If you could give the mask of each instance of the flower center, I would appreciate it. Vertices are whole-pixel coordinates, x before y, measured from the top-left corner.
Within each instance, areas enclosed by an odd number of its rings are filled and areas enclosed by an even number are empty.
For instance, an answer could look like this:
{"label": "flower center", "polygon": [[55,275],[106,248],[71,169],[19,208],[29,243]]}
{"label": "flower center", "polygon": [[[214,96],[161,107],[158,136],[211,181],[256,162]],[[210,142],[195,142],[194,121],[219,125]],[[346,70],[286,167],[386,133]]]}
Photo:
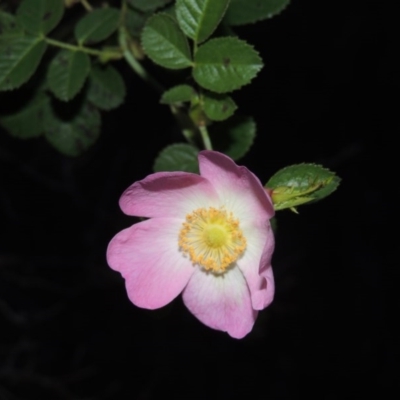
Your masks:
{"label": "flower center", "polygon": [[232,212],[227,212],[224,208],[218,209],[212,207],[208,208],[200,208],[187,215],[179,234],[179,246],[182,251],[189,256],[193,264],[198,264],[206,270],[216,273],[222,273],[226,271],[228,267],[242,255],[246,247],[246,240],[239,226],[239,221],[233,217]]}

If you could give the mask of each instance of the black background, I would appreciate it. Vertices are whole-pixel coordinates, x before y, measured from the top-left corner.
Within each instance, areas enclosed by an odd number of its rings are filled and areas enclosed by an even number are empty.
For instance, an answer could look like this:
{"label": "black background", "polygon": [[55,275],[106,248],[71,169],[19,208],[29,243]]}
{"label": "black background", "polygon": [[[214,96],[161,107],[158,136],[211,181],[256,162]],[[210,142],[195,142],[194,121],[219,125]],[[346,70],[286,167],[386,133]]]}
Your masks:
{"label": "black background", "polygon": [[[83,156],[72,160],[57,153],[42,139],[23,142],[0,134],[0,400],[39,399],[160,399],[164,397],[194,399],[312,399],[331,400],[363,397],[396,398],[400,347],[396,326],[398,318],[398,204],[397,158],[399,66],[396,56],[399,46],[395,1],[296,1],[281,15],[269,21],[237,29],[238,35],[256,46],[266,66],[252,84],[233,95],[241,113],[255,116],[259,134],[251,151],[240,161],[266,182],[275,171],[287,165],[305,161],[321,163],[343,178],[339,190],[322,202],[300,208],[299,216],[287,211],[279,212],[274,263],[277,291],[274,303],[260,314],[252,333],[240,341],[201,325],[184,307],[180,298],[159,311],[138,310],[128,301],[122,279],[105,264],[106,246],[114,234],[136,221],[118,210],[118,197],[128,185],[150,173],[154,158],[165,145],[182,140],[166,107],[158,104],[158,95],[123,65],[119,65],[129,90],[125,105],[103,116],[103,133],[97,145]],[[168,86],[168,77],[150,63],[145,65]]]}

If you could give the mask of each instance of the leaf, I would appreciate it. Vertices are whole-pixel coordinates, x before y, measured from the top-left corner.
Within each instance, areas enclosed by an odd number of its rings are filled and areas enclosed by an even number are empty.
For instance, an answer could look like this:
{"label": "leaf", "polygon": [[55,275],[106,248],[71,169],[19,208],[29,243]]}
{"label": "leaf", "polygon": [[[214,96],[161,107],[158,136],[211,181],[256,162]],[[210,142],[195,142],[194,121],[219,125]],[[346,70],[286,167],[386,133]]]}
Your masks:
{"label": "leaf", "polygon": [[221,0],[217,1],[213,0],[176,0],[176,14],[179,25],[186,35],[198,43],[205,41],[215,30],[224,15],[230,0]]}
{"label": "leaf", "polygon": [[22,139],[27,139],[40,136],[44,130],[43,118],[44,108],[49,101],[49,97],[43,92],[40,92],[28,102],[18,111],[10,115],[4,116],[0,118],[0,123],[8,132],[12,136]]}
{"label": "leaf", "polygon": [[57,98],[63,101],[70,101],[81,90],[90,70],[90,61],[89,57],[86,53],[75,51],[65,50],[61,50],[50,64],[48,72],[48,82],[49,88]]}
{"label": "leaf", "polygon": [[98,107],[103,110],[110,110],[117,107],[122,104],[126,94],[125,84],[121,76],[117,70],[109,64],[105,66],[94,66],[89,77],[89,84],[87,96],[88,96],[88,100]]}
{"label": "leaf", "polygon": [[163,8],[163,13],[167,14],[168,15],[174,19],[176,22],[176,12],[175,3],[173,3],[169,5],[164,9]]}
{"label": "leaf", "polygon": [[76,39],[80,45],[87,44],[95,44],[107,38],[116,31],[119,22],[120,12],[117,8],[107,8],[97,9],[85,15],[77,24],[74,31]]}
{"label": "leaf", "polygon": [[256,123],[252,117],[244,116],[235,116],[228,120],[210,128],[210,133],[215,149],[220,151],[231,157],[232,159],[237,160],[244,156],[249,150],[256,136]]}
{"label": "leaf", "polygon": [[230,96],[212,93],[205,93],[203,96],[203,108],[206,115],[209,119],[217,121],[222,121],[232,116],[237,108],[237,106]]}
{"label": "leaf", "polygon": [[224,19],[227,24],[232,25],[242,25],[252,23],[270,18],[280,13],[290,4],[290,0],[231,0],[230,4],[227,11]]}
{"label": "leaf", "polygon": [[0,10],[0,35],[5,34],[14,33],[20,31],[20,28],[17,23],[15,16],[11,14],[4,11]]}
{"label": "leaf", "polygon": [[192,97],[196,95],[196,92],[193,87],[184,84],[175,86],[164,92],[161,98],[160,103],[165,104],[171,104],[178,103],[187,102],[191,101]]}
{"label": "leaf", "polygon": [[55,28],[61,20],[64,12],[64,5],[63,0],[23,0],[20,5],[17,11],[17,21],[28,33],[36,35],[41,34],[45,35]]}
{"label": "leaf", "polygon": [[294,212],[296,206],[303,204],[320,200],[332,193],[339,186],[340,179],[332,172],[319,165],[313,164],[297,164],[282,169],[271,177],[265,186],[273,191],[271,196],[276,210],[291,208]]}
{"label": "leaf", "polygon": [[27,36],[16,36],[0,42],[0,91],[12,90],[20,86],[30,78],[36,70],[47,47],[47,44],[41,39],[37,37]]}
{"label": "leaf", "polygon": [[155,15],[148,19],[142,34],[142,46],[149,57],[156,63],[166,68],[175,69],[180,69],[192,66],[191,56],[188,41],[173,18],[166,14],[161,13]]}
{"label": "leaf", "polygon": [[148,19],[151,14],[138,12],[138,11],[130,9],[128,9],[125,15],[125,21],[124,21],[126,29],[127,29],[130,35],[136,38],[140,37],[142,31],[145,25],[147,19]]}
{"label": "leaf", "polygon": [[229,92],[238,89],[244,85],[248,84],[257,74],[263,66],[262,61],[257,52],[246,42],[234,37],[226,37],[220,38],[212,39],[199,47],[194,59],[195,63],[193,71],[193,77],[199,85],[214,92],[221,93]]}
{"label": "leaf", "polygon": [[161,8],[165,6],[173,0],[128,0],[128,3],[134,8],[143,12],[147,12],[157,10],[155,9]]}
{"label": "leaf", "polygon": [[44,116],[45,120],[45,136],[48,141],[52,145],[59,151],[65,155],[70,156],[76,156],[80,155],[96,142],[99,136],[100,132],[101,117],[99,111],[93,106],[86,102],[81,103],[71,102],[66,104],[49,103],[45,110]]}
{"label": "leaf", "polygon": [[199,172],[198,168],[198,164],[197,155],[199,151],[197,148],[188,144],[180,143],[178,144],[173,144],[163,149],[158,156],[155,161],[153,168],[155,172],[166,171],[182,171],[195,173]]}

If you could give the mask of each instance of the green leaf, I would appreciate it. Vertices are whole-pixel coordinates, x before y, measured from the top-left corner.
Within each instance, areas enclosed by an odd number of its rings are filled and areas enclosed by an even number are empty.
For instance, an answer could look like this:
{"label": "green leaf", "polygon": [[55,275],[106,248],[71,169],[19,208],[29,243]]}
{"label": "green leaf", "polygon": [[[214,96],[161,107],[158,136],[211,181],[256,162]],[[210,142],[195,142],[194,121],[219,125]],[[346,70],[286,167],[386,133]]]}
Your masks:
{"label": "green leaf", "polygon": [[20,5],[17,11],[17,21],[28,33],[36,35],[41,34],[45,35],[55,28],[61,20],[64,12],[64,5],[63,0],[23,0]]}
{"label": "green leaf", "polygon": [[217,121],[222,121],[232,116],[237,108],[237,106],[230,96],[221,94],[217,94],[209,92],[203,95],[203,108],[206,115],[209,119]]}
{"label": "green leaf", "polygon": [[219,93],[229,92],[238,89],[244,85],[248,84],[257,74],[263,66],[262,60],[252,46],[237,38],[230,37],[212,39],[201,46],[195,55],[195,65],[193,71],[193,77],[199,85],[209,90]]}
{"label": "green leaf", "polygon": [[0,35],[5,34],[14,33],[20,31],[20,28],[17,23],[15,16],[11,14],[4,11],[0,10]]}
{"label": "green leaf", "polygon": [[124,100],[126,93],[125,84],[119,72],[115,68],[110,65],[103,66],[94,66],[89,77],[89,84],[87,96],[88,96],[88,100],[98,107],[103,110],[110,110],[119,106]]}
{"label": "green leaf", "polygon": [[147,12],[156,10],[165,6],[173,0],[128,0],[128,3],[134,8],[143,12]]}
{"label": "green leaf", "polygon": [[213,33],[220,22],[226,11],[230,0],[221,0],[217,1],[213,0],[177,0],[176,5],[176,14],[178,22],[181,28],[188,37],[192,38],[195,42],[200,43],[204,41]]}
{"label": "green leaf", "polygon": [[173,3],[169,5],[164,9],[163,8],[163,13],[167,14],[175,20],[176,20],[176,10],[175,3]]}
{"label": "green leaf", "polygon": [[153,16],[148,20],[142,34],[142,46],[149,57],[156,63],[166,68],[175,69],[180,69],[192,66],[191,56],[188,41],[173,18],[166,14],[161,13]]}
{"label": "green leaf", "polygon": [[141,36],[141,33],[145,25],[147,19],[149,18],[150,14],[146,13],[142,13],[135,10],[129,9],[128,9],[125,16],[125,26],[131,36],[137,38]]}
{"label": "green leaf", "polygon": [[230,119],[221,123],[210,127],[210,135],[215,148],[231,157],[232,159],[237,160],[244,156],[249,150],[256,136],[256,123],[252,117],[244,116],[235,116]]}
{"label": "green leaf", "polygon": [[49,88],[57,98],[63,101],[70,101],[81,90],[90,70],[90,58],[86,53],[67,50],[61,50],[50,64],[48,72],[48,82]]}
{"label": "green leaf", "polygon": [[27,139],[40,136],[44,130],[43,118],[44,108],[50,99],[44,92],[39,92],[18,111],[10,115],[0,117],[0,123],[8,132],[12,136],[22,139]]}
{"label": "green leaf", "polygon": [[120,12],[117,8],[107,8],[97,9],[85,15],[78,23],[75,28],[75,37],[80,45],[87,44],[85,45],[97,43],[107,38],[116,31],[119,22]]}
{"label": "green leaf", "polygon": [[45,109],[44,117],[45,125],[45,138],[59,151],[68,156],[77,156],[82,154],[91,146],[95,143],[99,136],[100,132],[101,119],[99,111],[93,106],[86,102],[81,103],[72,102],[57,104],[58,103],[49,104]]}
{"label": "green leaf", "polygon": [[37,37],[25,36],[16,36],[3,41],[2,42],[0,36],[0,91],[12,90],[20,86],[30,78],[36,70],[47,47],[47,44],[41,39]]}
{"label": "green leaf", "polygon": [[295,206],[320,200],[332,193],[339,186],[340,179],[332,172],[319,165],[313,164],[297,164],[282,169],[271,177],[265,186],[273,191],[271,195],[274,205],[274,209],[279,210],[289,208],[296,212]]}
{"label": "green leaf", "polygon": [[270,18],[280,13],[290,4],[290,0],[231,0],[231,1],[225,16],[225,22],[230,25],[242,25],[252,23]]}
{"label": "green leaf", "polygon": [[192,97],[196,95],[196,92],[193,87],[188,85],[184,84],[175,86],[164,92],[161,98],[160,103],[165,104],[171,104],[178,103],[187,102],[191,101]]}
{"label": "green leaf", "polygon": [[162,150],[156,159],[153,168],[155,172],[166,171],[183,171],[187,172],[198,173],[198,164],[197,155],[199,151],[196,147],[188,144],[178,143],[180,144],[174,144],[167,147]]}

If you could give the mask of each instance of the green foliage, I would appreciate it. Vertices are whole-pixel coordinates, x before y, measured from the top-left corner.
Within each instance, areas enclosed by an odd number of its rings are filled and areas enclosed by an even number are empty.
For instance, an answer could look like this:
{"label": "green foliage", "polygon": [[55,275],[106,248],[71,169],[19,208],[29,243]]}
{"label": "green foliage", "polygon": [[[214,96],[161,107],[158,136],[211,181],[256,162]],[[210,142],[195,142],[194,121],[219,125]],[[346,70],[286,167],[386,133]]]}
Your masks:
{"label": "green foliage", "polygon": [[[236,160],[248,153],[256,135],[256,125],[252,117],[234,116],[237,106],[228,94],[250,83],[263,67],[262,59],[250,44],[232,35],[231,26],[248,24],[274,17],[289,5],[290,0],[168,0],[127,0],[121,3],[121,10],[110,7],[98,8],[85,14],[75,25],[74,35],[78,45],[66,43],[47,37],[62,19],[65,11],[64,0],[21,0],[15,16],[0,9],[0,91],[14,90],[29,80],[38,68],[48,45],[61,48],[51,60],[47,70],[47,79],[36,93],[27,98],[22,98],[20,106],[10,114],[0,116],[0,123],[12,136],[22,139],[34,138],[43,134],[50,144],[66,156],[79,156],[94,144],[100,133],[101,118],[99,110],[110,110],[122,104],[126,95],[125,83],[119,72],[108,63],[123,57],[136,73],[156,87],[161,87],[144,69],[140,62],[144,51],[153,62],[165,68],[176,70],[192,68],[191,75],[200,88],[186,84],[189,73],[183,76],[185,84],[179,83],[163,93],[160,102],[169,106],[184,136],[189,143],[203,142],[205,148],[214,148]],[[315,164],[298,164],[279,170],[267,183],[276,210],[288,208],[296,212],[296,206],[324,199],[338,187],[340,180],[333,172]],[[178,143],[168,146],[160,152],[154,163],[154,171],[184,171],[198,173],[198,148],[191,144]],[[110,38],[105,47],[89,47]],[[100,63],[92,66],[90,56],[95,56]],[[117,43],[112,36],[119,28],[119,39]],[[65,33],[61,28],[57,33],[57,38]],[[160,8],[167,12],[154,14]],[[49,90],[56,99],[46,93],[44,89]],[[210,38],[213,34],[226,37]]]}
{"label": "green foliage", "polygon": [[172,17],[172,18],[176,20],[176,16],[175,3],[173,3],[169,5],[164,9],[163,8],[163,13],[165,13]]}
{"label": "green foliage", "polygon": [[120,10],[110,7],[108,8],[97,9],[85,15],[78,23],[75,28],[75,37],[80,45],[88,45],[100,42],[107,38],[115,32],[118,26],[120,15]]}
{"label": "green foliage", "polygon": [[37,35],[41,34],[45,35],[55,28],[61,20],[64,12],[64,5],[63,0],[23,0],[20,5],[17,11],[17,22],[23,27],[25,31],[33,35]]}
{"label": "green foliage", "polygon": [[220,38],[212,39],[199,47],[194,59],[195,63],[193,71],[193,77],[199,85],[211,91],[222,93],[233,91],[249,83],[256,76],[263,66],[262,61],[257,52],[246,42],[234,37],[226,37]]}
{"label": "green foliage", "polygon": [[40,136],[43,132],[44,128],[43,119],[44,115],[43,114],[44,108],[49,101],[49,97],[44,92],[39,92],[16,112],[14,113],[0,118],[0,123],[8,132],[12,136],[22,139],[27,139]]}
{"label": "green foliage", "polygon": [[44,126],[46,139],[59,151],[65,155],[70,156],[79,156],[95,143],[100,133],[100,129],[101,119],[99,111],[92,105],[84,101],[75,101],[77,102],[63,103],[60,104],[56,102],[50,103],[44,108]]}
{"label": "green foliage", "polygon": [[204,111],[207,117],[212,120],[217,121],[222,121],[232,116],[237,108],[237,106],[230,96],[222,94],[218,94],[209,92],[202,95],[203,107]]}
{"label": "green foliage", "polygon": [[173,0],[128,0],[128,3],[134,8],[143,12],[147,12],[156,10],[165,6]]}
{"label": "green foliage", "polygon": [[[152,82],[139,62],[144,51],[153,62],[165,68],[176,70],[192,68],[191,74],[200,89],[184,83],[178,84],[163,93],[160,100],[161,104],[168,104],[186,139],[192,144],[202,140],[206,148],[212,147],[207,138],[207,124],[213,147],[236,160],[245,155],[253,143],[256,133],[256,124],[251,117],[232,116],[238,107],[228,94],[250,83],[263,67],[262,59],[250,44],[234,36],[211,38],[223,19],[225,27],[250,23],[269,18],[279,13],[289,4],[290,0],[137,0],[126,0],[121,10],[111,7],[97,8],[83,15],[75,26],[74,35],[79,46],[45,37],[62,21],[65,7],[64,0],[22,0],[15,16],[0,10],[0,91],[16,89],[29,80],[39,66],[48,45],[57,46],[62,48],[50,62],[47,72],[46,87],[62,104],[41,91],[25,102],[15,113],[2,116],[0,122],[13,136],[24,138],[36,137],[43,133],[49,142],[62,153],[69,156],[79,156],[96,141],[100,131],[100,110],[111,110],[123,103],[126,93],[125,83],[119,72],[109,64],[121,55],[138,74]],[[297,168],[295,176],[288,180],[289,169],[281,171],[270,180],[278,209],[324,198],[336,188],[338,180],[314,171],[311,179],[310,166]],[[197,154],[199,150],[191,144],[180,143],[169,146],[160,153],[153,166],[156,171],[180,170],[198,172]],[[87,48],[111,37],[121,25],[118,48],[110,39],[110,47]],[[90,55],[95,56],[104,64],[91,64]],[[312,182],[303,190],[304,176],[308,176]],[[167,12],[154,14],[160,8]],[[135,38],[140,38],[142,47]],[[181,107],[186,102],[191,105]]]}
{"label": "green foliage", "polygon": [[280,13],[290,4],[290,0],[231,0],[230,4],[226,13],[225,22],[230,25],[242,25],[252,23],[270,18]]}
{"label": "green foliage", "polygon": [[295,206],[320,200],[332,193],[338,186],[341,180],[334,173],[319,165],[313,164],[297,164],[282,169],[272,176],[266,184],[267,189],[272,189],[272,199],[276,210],[289,208],[296,212]]}
{"label": "green foliage", "polygon": [[197,94],[193,87],[185,84],[181,84],[183,85],[178,85],[171,88],[165,92],[163,94],[160,100],[161,104],[172,104],[176,103],[189,102],[193,97],[197,95]]}
{"label": "green foliage", "polygon": [[18,25],[15,17],[11,14],[0,10],[0,35],[13,33],[17,32],[21,29]]}
{"label": "green foliage", "polygon": [[87,54],[81,52],[66,50],[61,50],[50,64],[48,74],[48,84],[49,88],[57,98],[63,101],[69,101],[81,90],[90,70],[90,60]]}
{"label": "green foliage", "polygon": [[254,120],[252,117],[242,116],[235,116],[226,121],[211,127],[210,132],[214,145],[215,149],[225,153],[233,159],[237,160],[244,156],[250,149],[254,141],[256,134],[256,125]]}
{"label": "green foliage", "polygon": [[175,69],[180,69],[188,67],[192,65],[190,49],[188,41],[173,18],[164,13],[159,13],[148,19],[142,34],[142,46],[149,57],[156,63],[166,68]]}
{"label": "green foliage", "polygon": [[166,171],[184,171],[189,172],[198,173],[198,164],[197,155],[199,151],[197,148],[188,144],[180,143],[171,145],[162,150],[156,159],[153,168],[155,172]]}
{"label": "green foliage", "polygon": [[138,11],[132,9],[128,9],[125,16],[125,26],[128,31],[130,35],[136,38],[139,38],[147,20],[151,14],[147,13],[138,12]]}
{"label": "green foliage", "polygon": [[36,70],[41,59],[46,49],[47,45],[41,38],[32,36],[17,36],[4,38],[0,37],[0,91],[11,90],[17,88],[27,81],[33,74]]}
{"label": "green foliage", "polygon": [[205,41],[214,31],[220,22],[229,4],[229,0],[221,0],[217,1],[213,0],[176,0],[176,14],[179,25],[186,35],[198,43]]}
{"label": "green foliage", "polygon": [[126,93],[125,83],[117,70],[113,67],[109,65],[105,66],[100,66],[96,65],[92,69],[89,76],[89,83],[87,97],[88,95],[88,100],[102,110],[110,110],[119,106],[124,100]]}

